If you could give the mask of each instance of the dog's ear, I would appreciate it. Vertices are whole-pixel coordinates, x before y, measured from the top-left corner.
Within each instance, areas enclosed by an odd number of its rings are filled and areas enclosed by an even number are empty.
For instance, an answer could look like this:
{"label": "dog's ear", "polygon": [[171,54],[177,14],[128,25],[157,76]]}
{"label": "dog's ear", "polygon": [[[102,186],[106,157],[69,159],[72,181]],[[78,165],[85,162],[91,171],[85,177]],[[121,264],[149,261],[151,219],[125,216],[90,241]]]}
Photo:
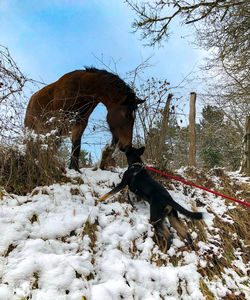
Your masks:
{"label": "dog's ear", "polygon": [[140,156],[143,155],[144,151],[145,151],[145,147],[144,146],[138,149],[136,149],[136,154]]}

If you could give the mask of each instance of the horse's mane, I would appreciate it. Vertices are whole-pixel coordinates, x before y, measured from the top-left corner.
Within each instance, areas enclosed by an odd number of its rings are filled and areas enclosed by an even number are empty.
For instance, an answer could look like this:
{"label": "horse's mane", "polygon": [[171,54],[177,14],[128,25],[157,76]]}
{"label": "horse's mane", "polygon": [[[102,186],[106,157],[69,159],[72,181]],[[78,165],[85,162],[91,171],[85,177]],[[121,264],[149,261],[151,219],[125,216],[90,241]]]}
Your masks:
{"label": "horse's mane", "polygon": [[91,73],[95,73],[104,78],[119,89],[120,93],[125,94],[130,94],[134,96],[135,94],[135,93],[131,87],[127,84],[117,75],[104,70],[97,69],[93,67],[85,67],[85,71]]}

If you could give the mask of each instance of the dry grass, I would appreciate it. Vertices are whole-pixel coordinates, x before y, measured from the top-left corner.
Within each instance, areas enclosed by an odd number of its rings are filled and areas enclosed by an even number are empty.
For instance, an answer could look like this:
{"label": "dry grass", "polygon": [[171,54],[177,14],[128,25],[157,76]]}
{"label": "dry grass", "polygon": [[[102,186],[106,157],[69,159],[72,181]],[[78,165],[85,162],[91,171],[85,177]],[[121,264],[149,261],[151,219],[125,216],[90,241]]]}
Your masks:
{"label": "dry grass", "polygon": [[93,224],[89,222],[88,218],[84,225],[84,230],[83,228],[82,236],[87,235],[88,235],[90,239],[90,245],[89,243],[90,248],[94,251],[92,252],[95,253],[94,248],[95,248],[95,244],[97,240],[96,234],[98,223],[99,225],[98,220],[95,220],[95,222]]}
{"label": "dry grass", "polygon": [[[20,195],[25,195],[37,186],[48,185],[60,180],[64,171],[64,166],[63,162],[59,161],[56,148],[54,146],[52,141],[48,141],[48,144],[43,144],[39,137],[35,140],[31,139],[26,140],[26,144],[20,146],[20,147],[14,146],[5,147],[0,144],[0,185],[9,193],[14,193]],[[20,148],[21,147],[25,150],[20,150]]]}
{"label": "dry grass", "polygon": [[[233,221],[233,223],[226,222],[223,220],[224,214],[221,218],[212,209],[208,212],[215,215],[213,225],[219,232],[214,232],[209,229],[204,222],[191,222],[191,229],[195,231],[198,235],[196,242],[203,241],[203,242],[207,241],[217,247],[221,256],[215,254],[212,250],[204,253],[202,258],[207,261],[207,267],[198,267],[202,277],[200,284],[201,290],[206,299],[215,299],[214,295],[209,290],[204,281],[205,279],[211,281],[217,277],[223,279],[222,275],[225,273],[225,269],[232,269],[241,277],[245,276],[239,268],[232,264],[232,261],[237,260],[236,251],[240,252],[243,263],[247,264],[250,259],[248,246],[250,241],[249,209],[241,205],[237,205],[237,207],[233,209],[229,209],[226,213]],[[197,171],[193,168],[187,168],[187,176],[191,178],[191,182],[195,182],[199,185],[207,187],[207,183],[213,190],[232,197],[236,197],[236,191],[237,193],[237,198],[248,200],[249,192],[249,186],[246,184],[237,182],[228,176],[223,169],[217,168],[206,172],[202,170]],[[246,299],[243,293],[236,296],[232,290],[232,295],[227,295],[225,299],[241,299]],[[208,233],[212,236],[219,235],[221,243],[217,243],[214,241],[208,241],[207,236]],[[216,176],[217,180],[217,185],[212,181],[211,176]],[[233,202],[229,200],[225,200],[227,204],[232,204]],[[218,186],[218,179],[219,181],[219,189]],[[242,284],[247,284],[247,282]]]}

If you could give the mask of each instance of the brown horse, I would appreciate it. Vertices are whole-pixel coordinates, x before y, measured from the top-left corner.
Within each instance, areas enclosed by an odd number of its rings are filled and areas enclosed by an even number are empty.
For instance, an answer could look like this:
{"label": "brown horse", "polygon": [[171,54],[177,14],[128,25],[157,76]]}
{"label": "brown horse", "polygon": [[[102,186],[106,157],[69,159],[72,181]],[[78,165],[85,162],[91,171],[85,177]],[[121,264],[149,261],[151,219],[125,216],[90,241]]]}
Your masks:
{"label": "brown horse", "polygon": [[31,98],[28,105],[25,118],[25,126],[39,133],[47,133],[56,130],[57,136],[67,136],[71,135],[72,141],[72,153],[71,157],[70,168],[74,169],[79,171],[78,161],[79,157],[82,135],[88,123],[88,118],[97,105],[101,102],[106,106],[108,112],[107,119],[108,124],[113,137],[113,144],[118,144],[121,151],[123,151],[125,147],[132,144],[133,127],[137,105],[144,102],[136,97],[135,92],[122,80],[116,75],[104,70],[99,70],[95,68],[87,68],[84,70],[77,70],[66,74],[53,83],[43,88],[34,94]]}

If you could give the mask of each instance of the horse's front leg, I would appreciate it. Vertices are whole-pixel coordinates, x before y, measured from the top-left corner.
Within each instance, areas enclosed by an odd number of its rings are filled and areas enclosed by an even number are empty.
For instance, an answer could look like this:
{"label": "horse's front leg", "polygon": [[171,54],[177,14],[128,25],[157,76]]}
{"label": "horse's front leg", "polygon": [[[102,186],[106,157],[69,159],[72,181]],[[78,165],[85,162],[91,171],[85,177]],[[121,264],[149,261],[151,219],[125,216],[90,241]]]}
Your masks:
{"label": "horse's front leg", "polygon": [[100,165],[100,169],[104,170],[111,166],[115,166],[115,161],[113,157],[112,157],[115,150],[116,146],[118,142],[118,140],[113,136],[110,144],[105,146],[104,150],[102,152],[101,160]]}
{"label": "horse's front leg", "polygon": [[86,127],[86,124],[77,124],[73,126],[72,131],[72,145],[71,160],[69,168],[72,169],[73,169],[81,173],[79,169],[79,158],[81,146],[81,138],[84,131]]}

